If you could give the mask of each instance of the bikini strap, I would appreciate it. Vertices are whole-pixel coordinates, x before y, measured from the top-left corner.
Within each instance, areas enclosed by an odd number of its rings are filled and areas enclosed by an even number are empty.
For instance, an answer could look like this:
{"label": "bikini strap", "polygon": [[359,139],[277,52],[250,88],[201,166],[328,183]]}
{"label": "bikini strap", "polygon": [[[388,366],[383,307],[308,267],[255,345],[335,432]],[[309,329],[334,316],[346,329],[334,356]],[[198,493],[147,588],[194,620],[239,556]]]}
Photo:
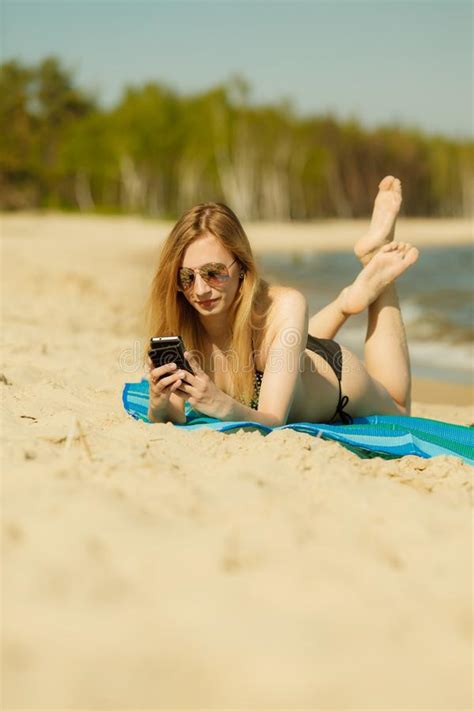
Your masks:
{"label": "bikini strap", "polygon": [[336,406],[336,411],[331,419],[328,424],[331,424],[338,414],[342,423],[346,425],[353,424],[353,420],[352,416],[348,413],[343,410],[348,405],[349,401],[349,397],[346,395],[342,396],[342,390],[341,379],[338,379],[339,394],[337,408]]}
{"label": "bikini strap", "polygon": [[337,411],[339,414],[344,425],[345,424],[353,424],[353,420],[352,416],[348,413],[343,411],[349,402],[349,398],[346,394],[340,398],[337,409]]}

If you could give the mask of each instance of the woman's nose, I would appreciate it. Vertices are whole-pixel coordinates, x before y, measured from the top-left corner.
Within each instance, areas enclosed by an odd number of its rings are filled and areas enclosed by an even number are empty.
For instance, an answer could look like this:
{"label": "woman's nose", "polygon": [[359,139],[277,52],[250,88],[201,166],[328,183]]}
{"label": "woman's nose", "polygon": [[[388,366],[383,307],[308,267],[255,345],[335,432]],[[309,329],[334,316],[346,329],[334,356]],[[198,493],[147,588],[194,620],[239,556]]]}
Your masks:
{"label": "woman's nose", "polygon": [[205,281],[199,273],[200,272],[195,272],[194,289],[194,293],[199,296],[210,292],[211,288]]}

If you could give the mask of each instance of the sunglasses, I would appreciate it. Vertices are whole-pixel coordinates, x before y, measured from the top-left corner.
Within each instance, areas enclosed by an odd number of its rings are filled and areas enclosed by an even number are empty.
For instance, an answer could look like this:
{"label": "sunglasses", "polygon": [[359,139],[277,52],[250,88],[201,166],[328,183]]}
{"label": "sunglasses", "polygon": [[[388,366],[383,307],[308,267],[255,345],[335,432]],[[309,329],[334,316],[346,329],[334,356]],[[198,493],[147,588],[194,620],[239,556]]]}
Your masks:
{"label": "sunglasses", "polygon": [[217,287],[223,284],[230,278],[229,269],[238,259],[234,259],[232,263],[227,266],[222,263],[207,263],[196,269],[183,267],[178,270],[178,289],[182,291],[186,291],[190,289],[194,283],[195,279],[195,272],[199,272],[200,275],[205,282],[212,287]]}

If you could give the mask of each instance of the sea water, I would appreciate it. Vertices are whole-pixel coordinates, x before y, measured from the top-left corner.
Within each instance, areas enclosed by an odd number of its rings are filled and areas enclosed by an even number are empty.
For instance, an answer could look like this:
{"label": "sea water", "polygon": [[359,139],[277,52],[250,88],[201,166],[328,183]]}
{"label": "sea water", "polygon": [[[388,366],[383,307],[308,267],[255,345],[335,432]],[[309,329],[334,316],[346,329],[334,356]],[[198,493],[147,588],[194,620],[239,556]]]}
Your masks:
{"label": "sea water", "polygon": [[[474,358],[473,338],[474,334],[474,248],[469,246],[423,248],[417,263],[397,280],[397,284],[403,317],[407,332],[413,372],[414,376],[461,382],[472,382]],[[353,281],[361,267],[353,254],[342,252],[315,252],[300,254],[290,252],[269,254],[257,258],[263,277],[271,282],[296,287],[306,295],[311,315],[333,300],[342,289]],[[349,318],[335,338],[362,357],[367,317],[364,314]]]}

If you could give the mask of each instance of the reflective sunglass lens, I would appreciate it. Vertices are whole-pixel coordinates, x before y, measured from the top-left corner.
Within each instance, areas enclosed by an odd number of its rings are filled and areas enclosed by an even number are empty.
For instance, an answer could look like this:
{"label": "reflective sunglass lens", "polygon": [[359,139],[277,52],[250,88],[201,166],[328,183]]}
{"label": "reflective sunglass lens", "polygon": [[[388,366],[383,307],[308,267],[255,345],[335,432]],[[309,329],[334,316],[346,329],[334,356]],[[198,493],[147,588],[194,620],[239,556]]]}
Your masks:
{"label": "reflective sunglass lens", "polygon": [[[213,264],[204,265],[198,270],[204,281],[210,285],[218,285],[229,279],[230,277],[227,266],[219,263],[211,263]],[[187,290],[193,285],[195,276],[194,271],[186,268],[181,268],[178,273],[178,285],[183,290]]]}
{"label": "reflective sunglass lens", "polygon": [[178,275],[178,285],[181,289],[186,290],[191,286],[194,280],[194,273],[190,270],[184,268],[179,270]]}
{"label": "reflective sunglass lens", "polygon": [[219,283],[226,280],[229,276],[227,269],[224,265],[214,265],[202,268],[201,273],[203,277],[206,281],[211,282]]}

